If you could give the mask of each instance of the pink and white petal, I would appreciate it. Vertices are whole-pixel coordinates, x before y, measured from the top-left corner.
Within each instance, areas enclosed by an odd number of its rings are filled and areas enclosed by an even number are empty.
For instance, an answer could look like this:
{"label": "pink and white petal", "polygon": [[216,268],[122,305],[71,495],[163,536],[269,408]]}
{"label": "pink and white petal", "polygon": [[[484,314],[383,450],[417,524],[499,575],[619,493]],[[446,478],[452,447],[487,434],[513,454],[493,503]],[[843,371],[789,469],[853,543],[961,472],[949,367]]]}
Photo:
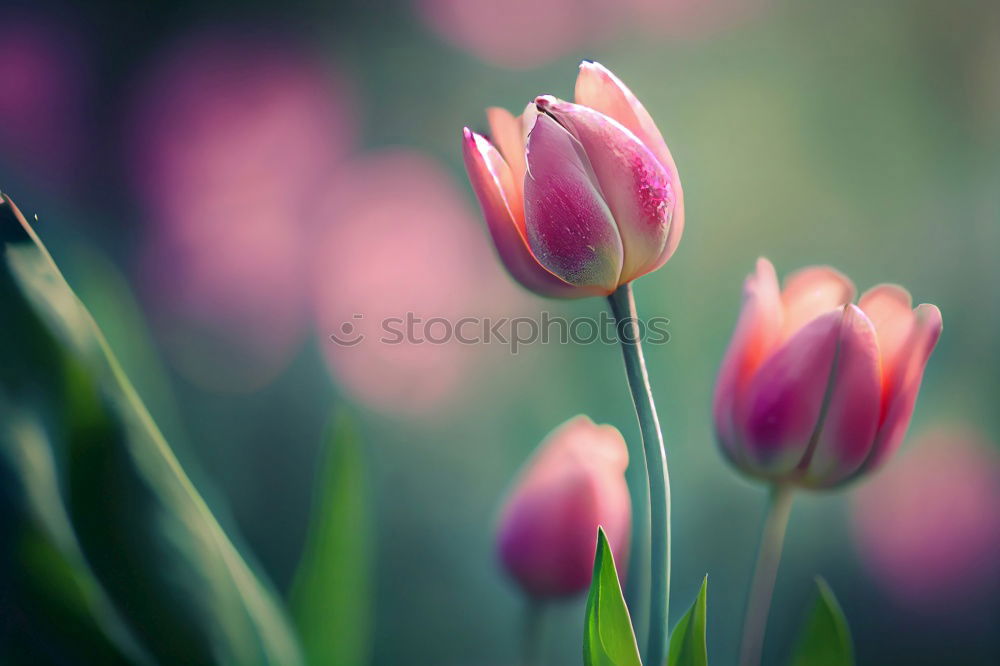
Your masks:
{"label": "pink and white petal", "polygon": [[882,387],[879,350],[874,325],[860,308],[850,303],[846,309],[840,335],[832,386],[821,430],[804,475],[803,485],[820,487],[830,487],[844,480],[862,464],[873,446],[881,412]]}
{"label": "pink and white petal", "polygon": [[762,476],[785,477],[797,468],[807,451],[818,424],[828,390],[844,311],[838,310],[820,316],[802,328],[773,353],[757,371],[749,383],[736,415],[737,430],[742,434],[747,467]]}
{"label": "pink and white petal", "polygon": [[880,284],[866,291],[859,300],[859,305],[873,322],[877,333],[883,364],[884,380],[887,384],[894,374],[898,360],[911,333],[915,322],[915,314],[912,309],[912,298],[905,288],[892,284]]}
{"label": "pink and white petal", "polygon": [[586,295],[549,272],[534,258],[518,226],[517,219],[523,220],[523,214],[518,208],[518,214],[511,210],[507,196],[513,183],[509,168],[495,148],[483,137],[465,128],[463,142],[463,155],[467,172],[474,191],[479,201],[493,241],[502,262],[513,277],[527,289],[546,296],[568,298]]}
{"label": "pink and white petal", "polygon": [[676,202],[666,244],[653,269],[659,268],[672,256],[679,244],[683,233],[684,223],[683,189],[675,162],[661,133],[649,113],[627,86],[613,73],[599,63],[584,61],[580,65],[575,91],[575,102],[596,110],[616,120],[636,135],[657,158],[670,174],[672,187],[676,197]]}
{"label": "pink and white petal", "polygon": [[677,199],[669,173],[646,146],[630,131],[618,122],[599,112],[587,107],[544,96],[535,100],[540,109],[553,117],[580,142],[589,159],[604,197],[620,232],[624,253],[624,259],[620,283],[628,282],[656,268],[663,255]]}
{"label": "pink and white petal", "polygon": [[666,143],[651,116],[632,92],[616,75],[599,63],[590,61],[584,61],[580,64],[578,77],[576,82],[574,99],[577,104],[588,107],[616,120],[638,137],[652,152],[670,173],[676,175],[677,169]]}
{"label": "pink and white petal", "polygon": [[609,294],[617,287],[623,259],[622,243],[611,212],[602,197],[590,163],[578,141],[551,117],[539,116],[528,139],[527,156],[528,168],[525,180],[525,207],[528,244],[539,263],[567,283],[604,295]]}
{"label": "pink and white petal", "polygon": [[738,321],[720,368],[713,399],[713,418],[718,439],[723,450],[734,463],[739,464],[743,458],[739,435],[734,428],[734,412],[739,398],[754,373],[777,343],[781,326],[782,312],[777,277],[773,265],[765,258],[758,258],[755,272],[749,275],[744,282],[742,304]]}
{"label": "pink and white petal", "polygon": [[491,107],[486,111],[492,139],[510,168],[519,191],[523,190],[523,181],[526,167],[525,152],[526,136],[523,131],[521,121],[505,109],[498,107]]}
{"label": "pink and white petal", "polygon": [[539,114],[537,106],[534,102],[530,102],[526,106],[523,112],[518,118],[522,135],[523,142],[526,146],[528,136],[534,125],[535,121]]}
{"label": "pink and white petal", "polygon": [[684,195],[679,178],[674,180],[674,191],[676,198],[675,206],[670,224],[667,240],[664,249],[655,264],[652,270],[658,269],[670,259],[678,247],[682,237],[685,223]]}
{"label": "pink and white petal", "polygon": [[943,329],[943,321],[939,308],[930,304],[921,304],[914,311],[915,323],[899,357],[889,385],[889,391],[883,397],[883,416],[871,454],[859,471],[865,472],[876,468],[898,448],[908,428],[919,392],[926,365]]}
{"label": "pink and white petal", "polygon": [[853,300],[855,289],[851,280],[837,270],[827,266],[811,266],[794,272],[786,277],[782,291],[782,300],[784,308],[784,323],[783,338],[787,339],[809,322],[821,315],[840,308]]}

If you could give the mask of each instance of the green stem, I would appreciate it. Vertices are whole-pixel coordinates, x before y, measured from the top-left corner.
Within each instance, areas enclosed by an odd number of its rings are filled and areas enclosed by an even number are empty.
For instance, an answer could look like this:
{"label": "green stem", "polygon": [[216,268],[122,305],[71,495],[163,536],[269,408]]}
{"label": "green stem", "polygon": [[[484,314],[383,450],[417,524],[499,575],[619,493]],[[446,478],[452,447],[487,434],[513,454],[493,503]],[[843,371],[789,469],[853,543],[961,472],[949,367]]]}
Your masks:
{"label": "green stem", "polygon": [[522,666],[539,666],[543,632],[544,618],[544,604],[541,600],[532,598],[528,600],[525,610],[522,632]]}
{"label": "green stem", "polygon": [[[666,658],[670,570],[670,497],[666,455],[659,422],[650,386],[642,349],[635,302],[630,283],[626,283],[608,297],[617,324],[629,386],[640,426],[649,493],[649,522],[641,528],[647,530],[650,553],[648,635],[643,662],[646,666],[662,666]],[[632,571],[629,576],[641,573]]]}
{"label": "green stem", "polygon": [[740,666],[756,666],[760,663],[769,612],[786,530],[791,511],[793,491],[791,486],[777,485],[772,488],[767,513],[762,530],[761,541],[747,603],[739,661]]}
{"label": "green stem", "polygon": [[632,460],[626,473],[626,478],[630,492],[632,508],[632,538],[624,592],[625,599],[632,619],[635,635],[640,645],[645,645],[648,628],[648,621],[650,554],[649,550],[650,520],[649,514],[650,502],[648,478],[644,456],[635,451],[631,456]]}

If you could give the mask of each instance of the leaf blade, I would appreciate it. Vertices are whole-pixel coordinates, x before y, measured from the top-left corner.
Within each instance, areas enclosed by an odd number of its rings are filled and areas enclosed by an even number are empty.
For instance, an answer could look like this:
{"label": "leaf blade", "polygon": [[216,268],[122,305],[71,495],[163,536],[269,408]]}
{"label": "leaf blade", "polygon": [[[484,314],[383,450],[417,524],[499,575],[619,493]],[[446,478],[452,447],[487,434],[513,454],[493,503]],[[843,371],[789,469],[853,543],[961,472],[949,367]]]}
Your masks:
{"label": "leaf blade", "polygon": [[707,666],[708,662],[707,647],[707,574],[703,580],[695,600],[690,608],[678,622],[671,635],[668,662],[669,666]]}
{"label": "leaf blade", "polygon": [[622,592],[612,552],[603,528],[599,528],[593,576],[587,603],[584,633],[584,666],[642,666],[630,617]]}
{"label": "leaf blade", "polygon": [[355,666],[369,662],[371,653],[373,536],[368,498],[368,483],[361,440],[354,422],[342,411],[335,415],[324,440],[324,457],[306,547],[295,577],[290,597],[294,615],[308,663],[335,666]]}
{"label": "leaf blade", "polygon": [[800,633],[789,666],[853,666],[854,662],[853,648],[849,629],[845,616],[832,590],[823,578],[816,577],[816,592],[812,607]]}
{"label": "leaf blade", "polygon": [[[32,228],[9,199],[0,195],[0,242],[4,251],[0,267],[0,327],[9,338],[0,347],[0,396],[9,409],[45,424],[45,444],[58,462],[59,485],[68,490],[60,499],[90,570],[141,646],[159,662],[188,663],[300,664],[298,645],[274,593],[242,557],[182,468],[143,404],[86,307],[75,294]],[[18,474],[10,461],[19,443],[17,434],[0,430],[0,447],[7,469]],[[20,520],[30,524],[31,516],[21,511]]]}

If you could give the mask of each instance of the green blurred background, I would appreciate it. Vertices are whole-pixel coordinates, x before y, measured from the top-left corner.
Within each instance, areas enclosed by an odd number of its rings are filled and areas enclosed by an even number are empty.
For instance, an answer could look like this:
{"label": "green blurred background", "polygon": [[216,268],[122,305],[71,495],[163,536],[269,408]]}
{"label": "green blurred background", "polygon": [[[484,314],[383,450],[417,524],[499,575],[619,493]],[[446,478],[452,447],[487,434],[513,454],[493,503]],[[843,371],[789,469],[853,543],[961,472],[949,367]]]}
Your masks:
{"label": "green blurred background", "polygon": [[[485,106],[519,109],[539,93],[570,97],[579,59],[597,59],[617,73],[643,101],[668,140],[685,186],[687,228],[680,249],[666,267],[636,283],[640,313],[670,318],[671,342],[646,351],[668,448],[674,496],[674,620],[709,573],[709,645],[713,663],[732,663],[766,491],[730,470],[715,449],[708,412],[715,373],[737,315],[741,281],[762,254],[784,274],[807,264],[831,263],[861,288],[894,281],[942,309],[946,330],[931,361],[903,455],[925,431],[962,428],[996,451],[1000,389],[1000,261],[1000,4],[914,1],[817,3],[741,0],[599,3],[595,0],[536,2],[355,1],[3,3],[0,14],[0,187],[39,220],[38,231],[99,323],[199,489],[280,592],[290,587],[305,541],[324,428],[337,405],[358,416],[375,531],[372,663],[483,666],[515,663],[523,602],[495,564],[492,533],[498,503],[517,468],[550,429],[581,411],[638,438],[617,349],[603,345],[536,345],[514,356],[500,346],[344,350],[327,338],[355,312],[371,320],[389,314],[533,316],[541,311],[585,317],[606,306],[602,301],[548,302],[518,291],[493,257],[460,161],[460,129],[485,129]],[[852,489],[798,498],[778,583],[764,663],[782,663],[817,573],[828,578],[851,622],[860,664],[1000,664],[997,506],[981,525],[989,557],[945,562],[948,594],[908,597],[884,582],[856,536],[859,504]],[[583,599],[552,608],[546,640],[547,664],[579,664]],[[924,566],[902,553],[899,567]]]}

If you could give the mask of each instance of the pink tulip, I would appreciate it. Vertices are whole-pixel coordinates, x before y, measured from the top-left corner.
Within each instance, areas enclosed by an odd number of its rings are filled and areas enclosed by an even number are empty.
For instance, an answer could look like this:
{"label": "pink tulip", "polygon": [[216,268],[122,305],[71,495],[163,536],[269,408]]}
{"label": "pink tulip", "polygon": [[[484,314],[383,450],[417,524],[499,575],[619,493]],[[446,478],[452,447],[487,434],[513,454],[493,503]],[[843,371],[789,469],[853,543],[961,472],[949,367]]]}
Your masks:
{"label": "pink tulip", "polygon": [[598,526],[604,527],[619,567],[628,560],[631,519],[630,497],[624,476],[628,463],[627,447],[621,433],[611,425],[596,425],[587,416],[577,416],[558,427],[546,439],[521,473],[503,507],[499,525],[497,547],[501,563],[528,595],[537,598],[565,597],[582,592],[589,587],[596,547]]}
{"label": "pink tulip", "polygon": [[808,487],[831,487],[848,481],[878,466],[898,447],[909,424],[925,366],[941,332],[943,319],[936,305],[922,304],[913,310],[909,293],[899,285],[878,285],[862,295],[857,305],[852,304],[855,291],[851,281],[830,267],[808,267],[788,276],[780,292],[773,264],[762,258],[745,283],[743,309],[718,377],[713,412],[717,435],[725,455],[746,474],[776,482],[787,482]]}
{"label": "pink tulip", "polygon": [[683,230],[683,194],[674,162],[660,132],[643,106],[617,77],[597,63],[583,62],[576,84],[575,105],[549,96],[538,97],[519,118],[498,107],[487,111],[493,142],[465,128],[463,145],[466,168],[501,259],[514,278],[528,289],[545,296],[569,298],[611,294],[616,288],[664,265],[676,248]]}

